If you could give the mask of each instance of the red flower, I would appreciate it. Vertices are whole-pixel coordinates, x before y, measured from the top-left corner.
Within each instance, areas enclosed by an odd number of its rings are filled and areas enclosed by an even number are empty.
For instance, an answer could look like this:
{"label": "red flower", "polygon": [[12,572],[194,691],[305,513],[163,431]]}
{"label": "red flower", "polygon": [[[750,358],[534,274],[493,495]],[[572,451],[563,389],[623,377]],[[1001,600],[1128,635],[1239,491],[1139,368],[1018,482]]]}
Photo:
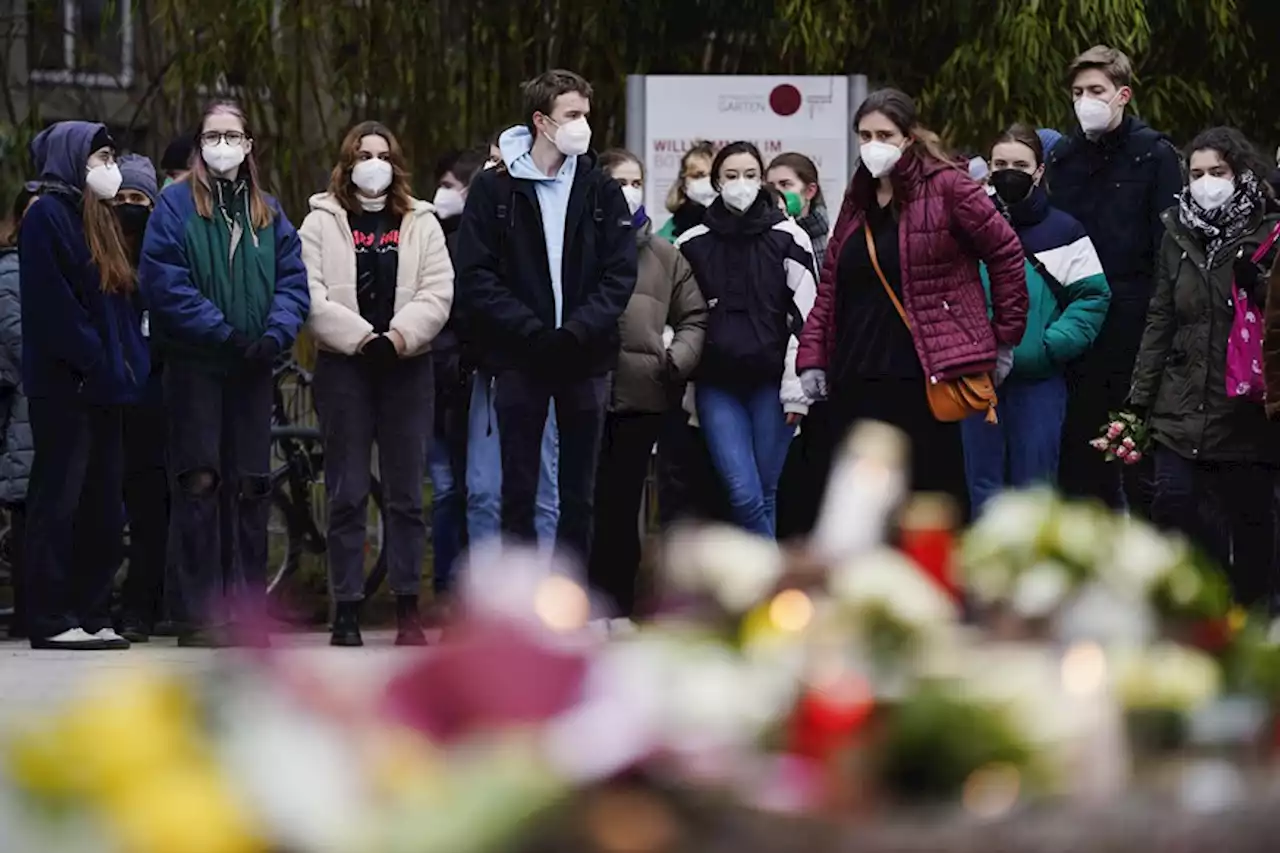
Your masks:
{"label": "red flower", "polygon": [[544,646],[514,625],[495,622],[463,624],[445,642],[389,681],[383,703],[389,716],[439,742],[451,742],[482,731],[550,720],[581,702],[588,661],[586,656]]}

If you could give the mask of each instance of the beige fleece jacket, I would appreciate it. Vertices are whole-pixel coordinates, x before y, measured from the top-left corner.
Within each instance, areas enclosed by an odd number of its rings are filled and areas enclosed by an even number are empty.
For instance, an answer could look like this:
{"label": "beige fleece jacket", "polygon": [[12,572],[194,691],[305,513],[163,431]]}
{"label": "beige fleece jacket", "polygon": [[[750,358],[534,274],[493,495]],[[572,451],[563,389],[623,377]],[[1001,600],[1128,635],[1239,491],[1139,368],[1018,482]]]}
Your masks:
{"label": "beige fleece jacket", "polygon": [[[307,324],[322,349],[352,356],[373,332],[373,326],[360,315],[357,298],[357,260],[346,210],[329,193],[320,193],[309,199],[311,210],[299,228],[303,259],[308,272],[311,306]],[[403,337],[406,345],[404,357],[426,352],[449,318],[454,293],[454,274],[443,232],[431,204],[417,200],[401,225],[394,315],[389,326]]]}

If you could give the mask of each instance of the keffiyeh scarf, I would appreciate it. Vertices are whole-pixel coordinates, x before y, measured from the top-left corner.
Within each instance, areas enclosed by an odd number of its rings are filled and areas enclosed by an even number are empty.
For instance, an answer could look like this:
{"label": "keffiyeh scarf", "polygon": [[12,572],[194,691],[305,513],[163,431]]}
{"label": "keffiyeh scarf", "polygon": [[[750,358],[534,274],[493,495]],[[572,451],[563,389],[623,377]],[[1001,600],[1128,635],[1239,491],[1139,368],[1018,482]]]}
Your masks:
{"label": "keffiyeh scarf", "polygon": [[1225,204],[1209,211],[1195,201],[1187,187],[1179,195],[1179,219],[1183,226],[1200,236],[1204,242],[1206,255],[1212,256],[1225,244],[1234,240],[1246,233],[1254,223],[1255,214],[1262,209],[1264,202],[1263,192],[1256,176],[1250,171],[1242,171],[1236,178],[1236,192]]}

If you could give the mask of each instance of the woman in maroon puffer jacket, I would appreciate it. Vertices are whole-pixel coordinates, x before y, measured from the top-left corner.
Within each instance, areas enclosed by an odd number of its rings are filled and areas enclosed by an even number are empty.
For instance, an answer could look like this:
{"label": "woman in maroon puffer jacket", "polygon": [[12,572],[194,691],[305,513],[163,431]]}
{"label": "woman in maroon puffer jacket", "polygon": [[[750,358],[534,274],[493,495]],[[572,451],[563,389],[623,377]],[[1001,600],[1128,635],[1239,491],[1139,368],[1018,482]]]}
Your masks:
{"label": "woman in maroon puffer jacket", "polygon": [[[830,400],[831,435],[840,436],[858,419],[880,420],[900,427],[910,436],[914,489],[951,494],[967,515],[968,501],[959,424],[937,422],[928,406],[924,384],[992,370],[1000,381],[1012,363],[1012,349],[1022,339],[1028,306],[1023,249],[1010,225],[997,211],[985,191],[943,153],[937,137],[919,124],[913,99],[898,90],[874,91],[856,112],[855,125],[861,141],[861,161],[845,197],[821,273],[816,302],[802,333],[796,365],[807,397]],[[902,322],[871,264],[866,233],[872,236],[880,267],[908,314],[910,329]],[[989,316],[978,264],[985,262],[991,282],[993,310]]]}

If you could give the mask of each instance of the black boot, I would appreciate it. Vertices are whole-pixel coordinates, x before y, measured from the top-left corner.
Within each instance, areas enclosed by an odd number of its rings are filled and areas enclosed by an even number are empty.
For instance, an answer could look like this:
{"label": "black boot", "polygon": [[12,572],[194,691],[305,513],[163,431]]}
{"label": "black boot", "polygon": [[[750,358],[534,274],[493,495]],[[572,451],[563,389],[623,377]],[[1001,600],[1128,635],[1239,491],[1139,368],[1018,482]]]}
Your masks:
{"label": "black boot", "polygon": [[342,647],[357,647],[364,646],[359,625],[359,614],[360,602],[356,601],[337,602],[335,617],[332,628],[330,645]]}
{"label": "black boot", "polygon": [[397,596],[396,604],[397,622],[397,634],[395,645],[400,646],[425,646],[427,642],[419,612],[417,596]]}

